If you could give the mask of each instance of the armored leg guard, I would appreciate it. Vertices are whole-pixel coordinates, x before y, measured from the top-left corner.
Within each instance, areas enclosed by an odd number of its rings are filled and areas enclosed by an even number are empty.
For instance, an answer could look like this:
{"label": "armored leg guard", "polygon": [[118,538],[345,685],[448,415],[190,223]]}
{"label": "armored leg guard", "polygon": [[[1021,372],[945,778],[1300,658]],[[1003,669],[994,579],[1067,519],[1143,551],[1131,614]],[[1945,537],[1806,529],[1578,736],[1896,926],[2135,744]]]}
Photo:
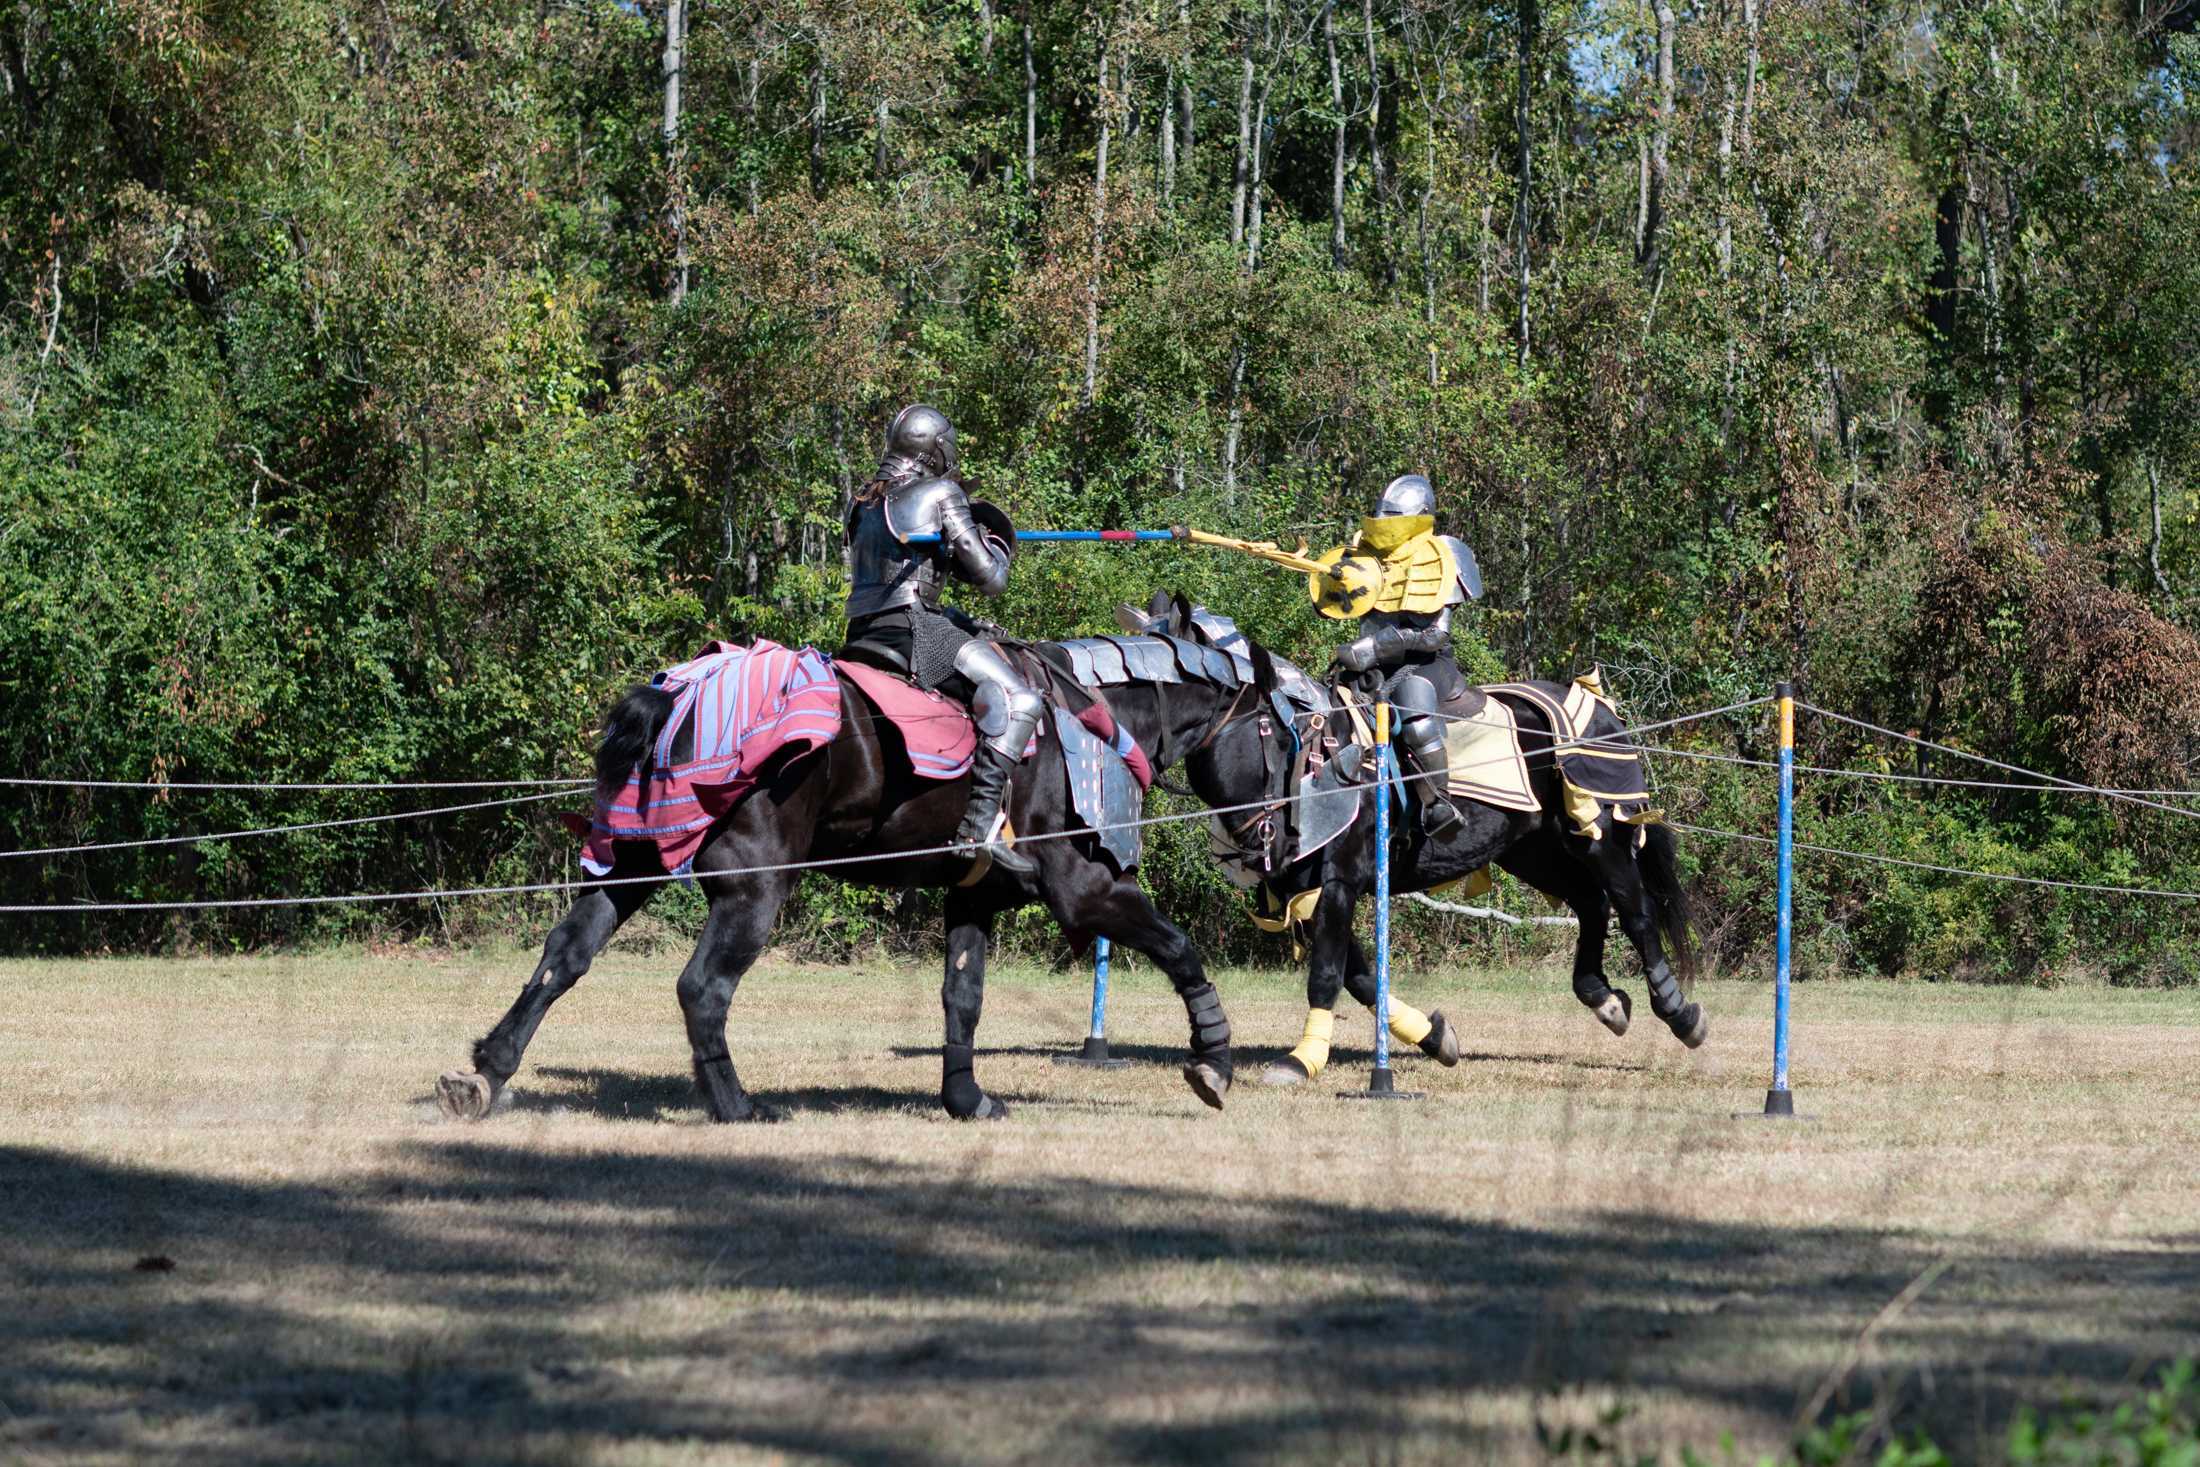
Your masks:
{"label": "armored leg guard", "polygon": [[1011,768],[1020,761],[1045,707],[1042,698],[1031,689],[995,645],[975,638],[956,652],[955,669],[975,685],[972,709],[982,740],[972,769],[970,798],[953,843],[970,850],[976,858],[1014,876],[1029,877],[1038,869],[1032,859],[993,837]]}
{"label": "armored leg guard", "polygon": [[1393,680],[1390,695],[1403,716],[1399,733],[1400,752],[1414,797],[1421,811],[1423,828],[1430,836],[1442,837],[1460,824],[1462,817],[1449,799],[1449,761],[1442,719],[1436,716],[1438,701],[1434,687],[1427,679],[1411,672]]}

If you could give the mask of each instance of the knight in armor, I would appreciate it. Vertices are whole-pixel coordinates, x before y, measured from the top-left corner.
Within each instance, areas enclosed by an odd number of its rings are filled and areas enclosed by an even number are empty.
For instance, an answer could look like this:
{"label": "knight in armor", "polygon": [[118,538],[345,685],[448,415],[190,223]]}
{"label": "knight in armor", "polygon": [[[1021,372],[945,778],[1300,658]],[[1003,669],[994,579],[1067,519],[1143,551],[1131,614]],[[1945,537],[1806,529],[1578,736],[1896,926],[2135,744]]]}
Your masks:
{"label": "knight in armor", "polygon": [[1449,798],[1449,764],[1442,707],[1468,691],[1451,652],[1451,609],[1482,595],[1481,575],[1471,549],[1455,538],[1434,533],[1435,499],[1428,479],[1408,473],[1390,481],[1372,514],[1363,518],[1359,540],[1345,554],[1373,566],[1376,585],[1372,605],[1359,616],[1359,636],[1336,651],[1333,664],[1342,673],[1379,687],[1399,719],[1395,739],[1428,835],[1442,836],[1457,826],[1462,818]]}
{"label": "knight in armor", "polygon": [[[972,770],[969,800],[953,842],[979,860],[1020,877],[1035,873],[1035,862],[998,839],[999,816],[1011,771],[1020,762],[1043,713],[1043,699],[1023,678],[978,621],[941,602],[941,592],[951,577],[995,597],[1006,588],[1012,552],[1012,531],[990,506],[974,506],[958,479],[954,429],[944,413],[918,403],[902,409],[887,430],[884,458],[855,497],[845,528],[851,551],[851,586],[845,610],[849,625],[842,655],[907,675],[917,686],[967,698],[981,737]],[[917,534],[937,534],[937,543],[908,544]]]}

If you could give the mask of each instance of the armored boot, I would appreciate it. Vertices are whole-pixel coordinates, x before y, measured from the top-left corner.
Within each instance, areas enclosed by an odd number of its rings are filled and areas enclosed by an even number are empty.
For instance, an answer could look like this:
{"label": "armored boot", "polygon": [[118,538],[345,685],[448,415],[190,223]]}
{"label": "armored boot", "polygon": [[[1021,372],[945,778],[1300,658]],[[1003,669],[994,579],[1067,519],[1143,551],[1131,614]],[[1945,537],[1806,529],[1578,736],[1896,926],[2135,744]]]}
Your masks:
{"label": "armored boot", "polygon": [[956,651],[954,667],[974,685],[972,713],[981,737],[971,775],[971,790],[965,815],[954,839],[957,846],[970,849],[983,870],[995,867],[1017,878],[1036,875],[1036,862],[991,837],[1012,768],[1021,760],[1044,711],[1044,703],[993,643],[973,638]]}
{"label": "armored boot", "polygon": [[1029,857],[994,838],[994,829],[1015,760],[989,739],[980,744],[973,763],[969,800],[952,843],[959,849],[967,849],[975,859],[1016,877],[1035,875],[1038,866]]}
{"label": "armored boot", "polygon": [[1441,838],[1460,825],[1464,819],[1448,798],[1449,765],[1448,752],[1441,732],[1428,732],[1435,720],[1421,720],[1408,730],[1410,736],[1398,744],[1402,764],[1422,813],[1422,829],[1433,838]]}

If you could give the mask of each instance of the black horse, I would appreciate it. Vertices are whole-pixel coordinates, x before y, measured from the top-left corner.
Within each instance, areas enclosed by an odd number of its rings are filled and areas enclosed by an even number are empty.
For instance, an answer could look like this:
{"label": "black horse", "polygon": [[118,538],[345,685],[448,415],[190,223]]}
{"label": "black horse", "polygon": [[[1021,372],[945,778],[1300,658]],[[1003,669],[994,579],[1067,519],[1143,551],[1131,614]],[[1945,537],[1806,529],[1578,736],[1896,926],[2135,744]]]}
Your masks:
{"label": "black horse", "polygon": [[[1607,921],[1615,909],[1644,966],[1654,1011],[1684,1044],[1697,1048],[1708,1035],[1708,1017],[1682,990],[1695,974],[1688,907],[1677,869],[1674,838],[1664,826],[1631,827],[1602,812],[1596,840],[1582,836],[1567,811],[1548,718],[1532,699],[1503,695],[1517,720],[1538,811],[1524,814],[1459,800],[1464,822],[1432,840],[1413,819],[1394,819],[1391,888],[1400,893],[1431,890],[1494,864],[1572,909],[1580,921],[1573,971],[1574,995],[1616,1034],[1625,1033],[1631,1011],[1630,995],[1609,985],[1603,972]],[[1352,932],[1355,909],[1375,883],[1374,806],[1363,794],[1357,819],[1339,838],[1308,858],[1293,863],[1281,844],[1288,822],[1235,818],[1223,828],[1232,832],[1270,832],[1243,849],[1244,864],[1269,866],[1268,885],[1279,894],[1316,892],[1308,983],[1309,1043],[1271,1065],[1262,1078],[1273,1084],[1302,1084],[1326,1061],[1329,1016],[1341,987],[1372,1003],[1374,988],[1370,960]],[[1260,801],[1280,812],[1289,799],[1294,732],[1277,724],[1237,720],[1191,754],[1183,770],[1194,793],[1210,806],[1240,808]],[[1147,611],[1122,608],[1124,623],[1155,634],[1199,637],[1204,614],[1180,597],[1157,596]],[[1262,691],[1278,684],[1277,659],[1250,642],[1247,651]],[[1541,684],[1562,699],[1565,689]]]}
{"label": "black horse", "polygon": [[[964,807],[968,780],[938,781],[914,777],[897,732],[843,681],[840,732],[830,744],[777,759],[759,772],[759,785],[711,830],[692,867],[710,907],[702,935],[677,984],[697,1082],[712,1118],[721,1122],[779,1118],[743,1088],[727,1050],[726,1015],[740,978],[762,952],[805,863],[827,862],[840,879],[887,888],[938,888],[947,891],[942,1104],[957,1118],[1002,1118],[1007,1107],[981,1089],[974,1076],[973,1046],[982,1000],[988,940],[998,914],[1038,899],[1069,934],[1104,937],[1146,954],[1170,979],[1191,1017],[1191,1056],[1182,1073],[1200,1099],[1219,1109],[1233,1078],[1228,1021],[1190,938],[1158,912],[1132,874],[1119,873],[1073,806],[1056,730],[1042,719],[1039,746],[1018,770],[1008,807],[1014,832],[1039,869],[1022,880],[995,869],[969,886],[970,857],[936,853],[949,844]],[[472,1120],[486,1117],[550,1006],[579,980],[618,929],[659,887],[643,879],[662,872],[655,848],[620,840],[612,873],[589,882],[547,939],[538,967],[499,1024],[473,1047],[473,1068],[443,1074],[438,1095],[447,1114]],[[1250,665],[1156,638],[1117,638],[1114,665],[1123,678],[1104,692],[1108,708],[1158,769],[1173,766],[1250,706]],[[631,690],[609,711],[595,766],[600,788],[618,790],[657,739],[673,699],[645,685]],[[1068,643],[1033,648],[1040,666],[1061,668]],[[1054,692],[1072,704],[1093,695],[1055,677]]]}

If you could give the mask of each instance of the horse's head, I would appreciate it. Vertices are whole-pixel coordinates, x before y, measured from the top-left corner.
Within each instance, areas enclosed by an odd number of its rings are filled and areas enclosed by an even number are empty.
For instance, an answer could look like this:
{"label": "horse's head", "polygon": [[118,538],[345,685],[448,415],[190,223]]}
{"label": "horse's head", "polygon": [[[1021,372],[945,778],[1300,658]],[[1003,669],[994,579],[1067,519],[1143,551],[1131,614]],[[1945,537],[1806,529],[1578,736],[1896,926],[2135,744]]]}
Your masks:
{"label": "horse's head", "polygon": [[1245,693],[1184,759],[1184,773],[1193,794],[1216,811],[1213,827],[1216,854],[1224,859],[1226,868],[1249,878],[1282,869],[1288,860],[1291,843],[1289,808],[1293,764],[1298,744],[1296,719],[1287,700],[1276,696],[1283,682],[1276,661],[1266,649],[1239,634],[1234,652],[1251,664]]}

